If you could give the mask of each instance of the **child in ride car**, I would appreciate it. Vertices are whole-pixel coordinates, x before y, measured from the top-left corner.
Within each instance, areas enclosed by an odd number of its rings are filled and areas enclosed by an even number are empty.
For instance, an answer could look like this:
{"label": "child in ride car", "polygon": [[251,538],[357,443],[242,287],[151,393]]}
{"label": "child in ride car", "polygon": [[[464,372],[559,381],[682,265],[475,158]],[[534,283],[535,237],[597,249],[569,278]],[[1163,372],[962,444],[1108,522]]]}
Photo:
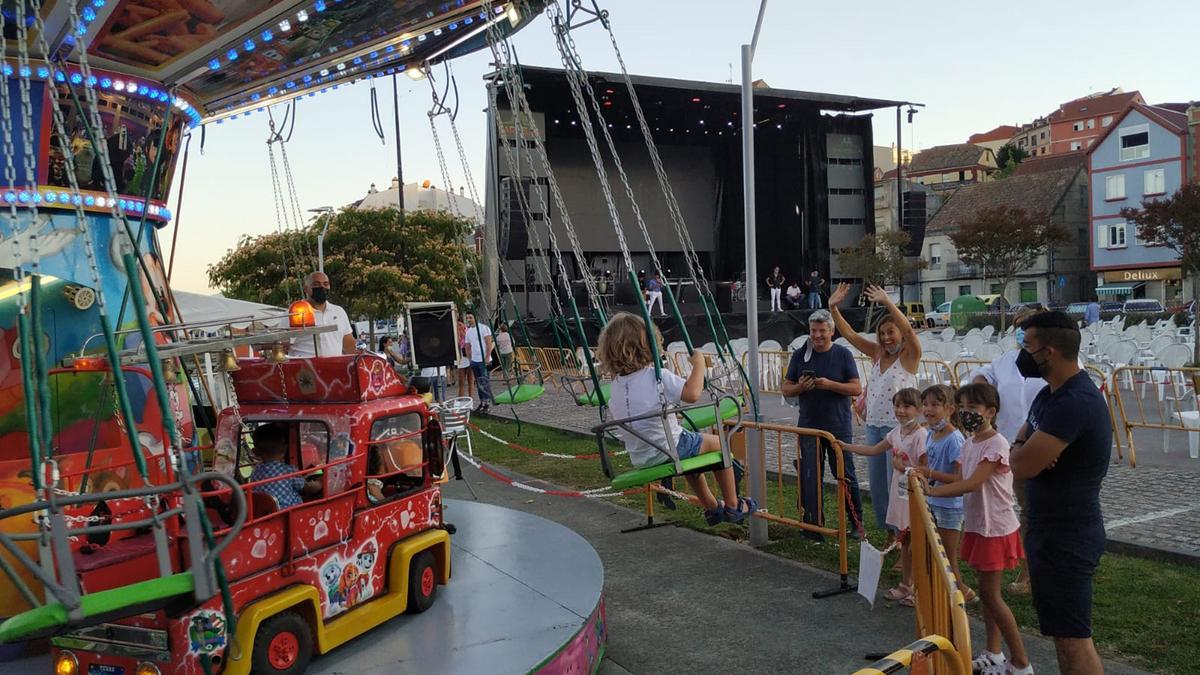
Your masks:
{"label": "child in ride car", "polygon": [[[653,362],[654,357],[643,318],[621,311],[613,316],[601,333],[598,345],[598,354],[602,369],[613,376],[610,404],[614,418],[621,419],[662,411],[662,405]],[[679,460],[721,450],[721,441],[717,436],[684,430],[674,414],[666,416],[666,423],[655,417],[627,423],[637,433],[618,427],[616,432],[628,451],[631,462],[639,469],[672,461],[660,448],[668,447],[668,430],[672,437]],[[740,523],[758,508],[751,498],[738,499],[732,466],[713,470],[722,495],[722,503],[713,496],[703,474],[686,474],[685,479],[703,506],[707,523],[714,525],[724,522]],[[687,380],[665,369],[661,370],[661,386],[667,405],[697,402],[703,390],[706,367],[704,355],[697,350],[691,355],[692,370]]]}
{"label": "child in ride car", "polygon": [[[297,469],[285,461],[287,452],[289,437],[288,426],[284,423],[272,422],[261,425],[252,431],[253,453],[259,461],[248,478],[251,483],[285,475],[296,473]],[[272,481],[253,487],[254,491],[268,494],[276,500],[279,509],[284,509],[301,504],[305,498],[317,495],[321,491],[320,474],[310,474],[307,478],[296,476]]]}

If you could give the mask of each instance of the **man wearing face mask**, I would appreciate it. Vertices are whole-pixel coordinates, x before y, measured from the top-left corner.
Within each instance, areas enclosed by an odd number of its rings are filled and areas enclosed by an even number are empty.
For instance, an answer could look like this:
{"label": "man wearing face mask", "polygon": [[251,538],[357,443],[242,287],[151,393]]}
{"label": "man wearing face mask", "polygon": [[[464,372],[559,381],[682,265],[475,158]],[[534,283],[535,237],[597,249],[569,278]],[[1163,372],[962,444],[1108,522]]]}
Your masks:
{"label": "man wearing face mask", "polygon": [[[782,387],[784,397],[796,397],[799,403],[799,414],[797,426],[828,431],[843,443],[852,442],[851,398],[863,392],[853,355],[844,346],[833,344],[834,322],[828,310],[818,309],[809,314],[809,338],[792,354]],[[818,452],[814,438],[802,438],[798,465],[805,522],[818,524],[822,474],[820,455],[824,453],[831,475],[836,473],[836,457],[833,449],[822,443],[823,449]],[[862,508],[860,492],[851,456],[843,453],[845,473],[855,513],[861,514]]]}
{"label": "man wearing face mask", "polygon": [[356,345],[347,313],[342,307],[328,301],[331,285],[328,276],[321,272],[313,272],[305,277],[304,282],[305,295],[313,307],[317,326],[335,325],[338,330],[317,334],[315,338],[308,336],[293,339],[289,351],[289,356],[296,358],[309,358],[315,356],[330,356],[356,353]]}
{"label": "man wearing face mask", "polygon": [[1031,578],[1033,600],[1042,633],[1054,639],[1060,670],[1067,674],[1104,672],[1092,640],[1091,618],[1093,577],[1107,539],[1098,495],[1110,461],[1112,440],[1109,412],[1104,396],[1077,362],[1081,335],[1073,320],[1064,312],[1047,312],[1030,317],[1025,323],[1025,343],[1016,365],[1026,377],[1041,376],[1047,383],[1032,403],[1027,420],[1013,444],[1010,460],[1013,477],[1026,479],[1029,523],[1025,543]]}

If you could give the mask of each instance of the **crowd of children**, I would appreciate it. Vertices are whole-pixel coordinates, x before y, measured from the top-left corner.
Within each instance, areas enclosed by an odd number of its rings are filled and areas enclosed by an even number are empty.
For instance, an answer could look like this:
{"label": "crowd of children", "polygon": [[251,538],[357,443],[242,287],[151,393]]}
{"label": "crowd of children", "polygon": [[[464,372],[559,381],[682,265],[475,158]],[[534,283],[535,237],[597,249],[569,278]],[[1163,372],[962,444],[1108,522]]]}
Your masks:
{"label": "crowd of children", "polygon": [[[1007,674],[1026,675],[1033,672],[1016,622],[1000,591],[1003,572],[1014,569],[1024,557],[1015,505],[1012,474],[1009,468],[1009,444],[994,426],[1001,405],[995,387],[974,382],[955,391],[946,385],[934,385],[921,392],[911,388],[901,389],[892,398],[898,425],[876,446],[845,444],[844,450],[865,455],[889,454],[894,471],[886,523],[900,532],[902,582],[884,594],[888,599],[913,606],[913,575],[909,533],[908,474],[914,471],[924,483],[930,509],[964,600],[982,599],[986,636],[986,648],[972,661],[975,672],[999,675]],[[964,583],[959,568],[959,557],[975,570],[979,584],[978,594]],[[1008,646],[1010,656],[1003,655],[1002,642]]]}

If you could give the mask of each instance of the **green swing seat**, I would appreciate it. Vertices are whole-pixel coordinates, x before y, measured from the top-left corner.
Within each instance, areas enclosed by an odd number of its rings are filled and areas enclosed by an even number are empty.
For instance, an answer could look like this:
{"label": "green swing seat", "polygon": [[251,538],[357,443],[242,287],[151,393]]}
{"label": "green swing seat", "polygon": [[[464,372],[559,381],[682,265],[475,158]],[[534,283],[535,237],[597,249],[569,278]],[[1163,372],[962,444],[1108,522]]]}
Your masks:
{"label": "green swing seat", "polygon": [[[681,413],[683,427],[688,430],[699,432],[717,425],[715,406],[709,406]],[[737,417],[742,401],[731,398],[722,398],[719,404],[722,421]]]}
{"label": "green swing seat", "polygon": [[603,383],[600,387],[601,397],[596,397],[596,392],[594,388],[584,393],[575,395],[575,400],[578,405],[597,406],[601,404],[602,397],[604,404],[611,400],[611,387],[609,383]]}
{"label": "green swing seat", "polygon": [[510,405],[524,403],[538,398],[543,395],[545,389],[543,385],[523,383],[515,387],[510,387],[498,393],[495,393],[493,397],[496,404]]}
{"label": "green swing seat", "polygon": [[71,620],[68,609],[62,603],[49,603],[9,618],[0,625],[0,644],[47,637],[75,628],[102,623],[125,617],[159,610],[178,603],[184,606],[193,601],[195,582],[192,572],[184,572],[81,596],[81,606],[84,616],[83,620]]}
{"label": "green swing seat", "polygon": [[721,451],[714,451],[683,459],[680,463],[682,471],[677,474],[674,463],[669,461],[620,474],[611,481],[611,487],[618,490],[622,490],[643,485],[681,474],[722,467],[723,461]]}

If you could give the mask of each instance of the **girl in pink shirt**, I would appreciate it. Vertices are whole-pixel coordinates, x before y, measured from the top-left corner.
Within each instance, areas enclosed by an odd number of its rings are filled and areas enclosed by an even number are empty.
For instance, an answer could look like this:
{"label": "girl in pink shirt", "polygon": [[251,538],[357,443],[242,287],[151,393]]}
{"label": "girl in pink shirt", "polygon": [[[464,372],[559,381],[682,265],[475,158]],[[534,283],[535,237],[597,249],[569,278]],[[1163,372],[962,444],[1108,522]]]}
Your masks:
{"label": "girl in pink shirt", "polygon": [[[975,672],[999,675],[1010,673],[1025,675],[1033,673],[1016,621],[1001,594],[1002,572],[1016,567],[1024,557],[1015,505],[1012,474],[1009,468],[1009,443],[993,426],[1001,404],[997,390],[991,384],[973,383],[960,388],[955,394],[960,428],[969,435],[961,450],[961,480],[925,488],[927,495],[935,497],[964,496],[965,516],[961,558],[977,570],[986,628],[986,649],[972,661]],[[1011,663],[1003,656],[1001,639],[1010,649]]]}
{"label": "girl in pink shirt", "polygon": [[871,456],[887,454],[893,468],[886,520],[887,525],[896,529],[901,546],[902,583],[884,593],[886,598],[910,607],[914,605],[912,586],[912,563],[909,532],[910,528],[909,517],[907,469],[916,467],[925,459],[927,432],[919,423],[920,392],[913,388],[902,388],[891,397],[895,415],[899,425],[888,432],[884,439],[874,446],[850,444],[844,444],[842,448],[853,453]]}

